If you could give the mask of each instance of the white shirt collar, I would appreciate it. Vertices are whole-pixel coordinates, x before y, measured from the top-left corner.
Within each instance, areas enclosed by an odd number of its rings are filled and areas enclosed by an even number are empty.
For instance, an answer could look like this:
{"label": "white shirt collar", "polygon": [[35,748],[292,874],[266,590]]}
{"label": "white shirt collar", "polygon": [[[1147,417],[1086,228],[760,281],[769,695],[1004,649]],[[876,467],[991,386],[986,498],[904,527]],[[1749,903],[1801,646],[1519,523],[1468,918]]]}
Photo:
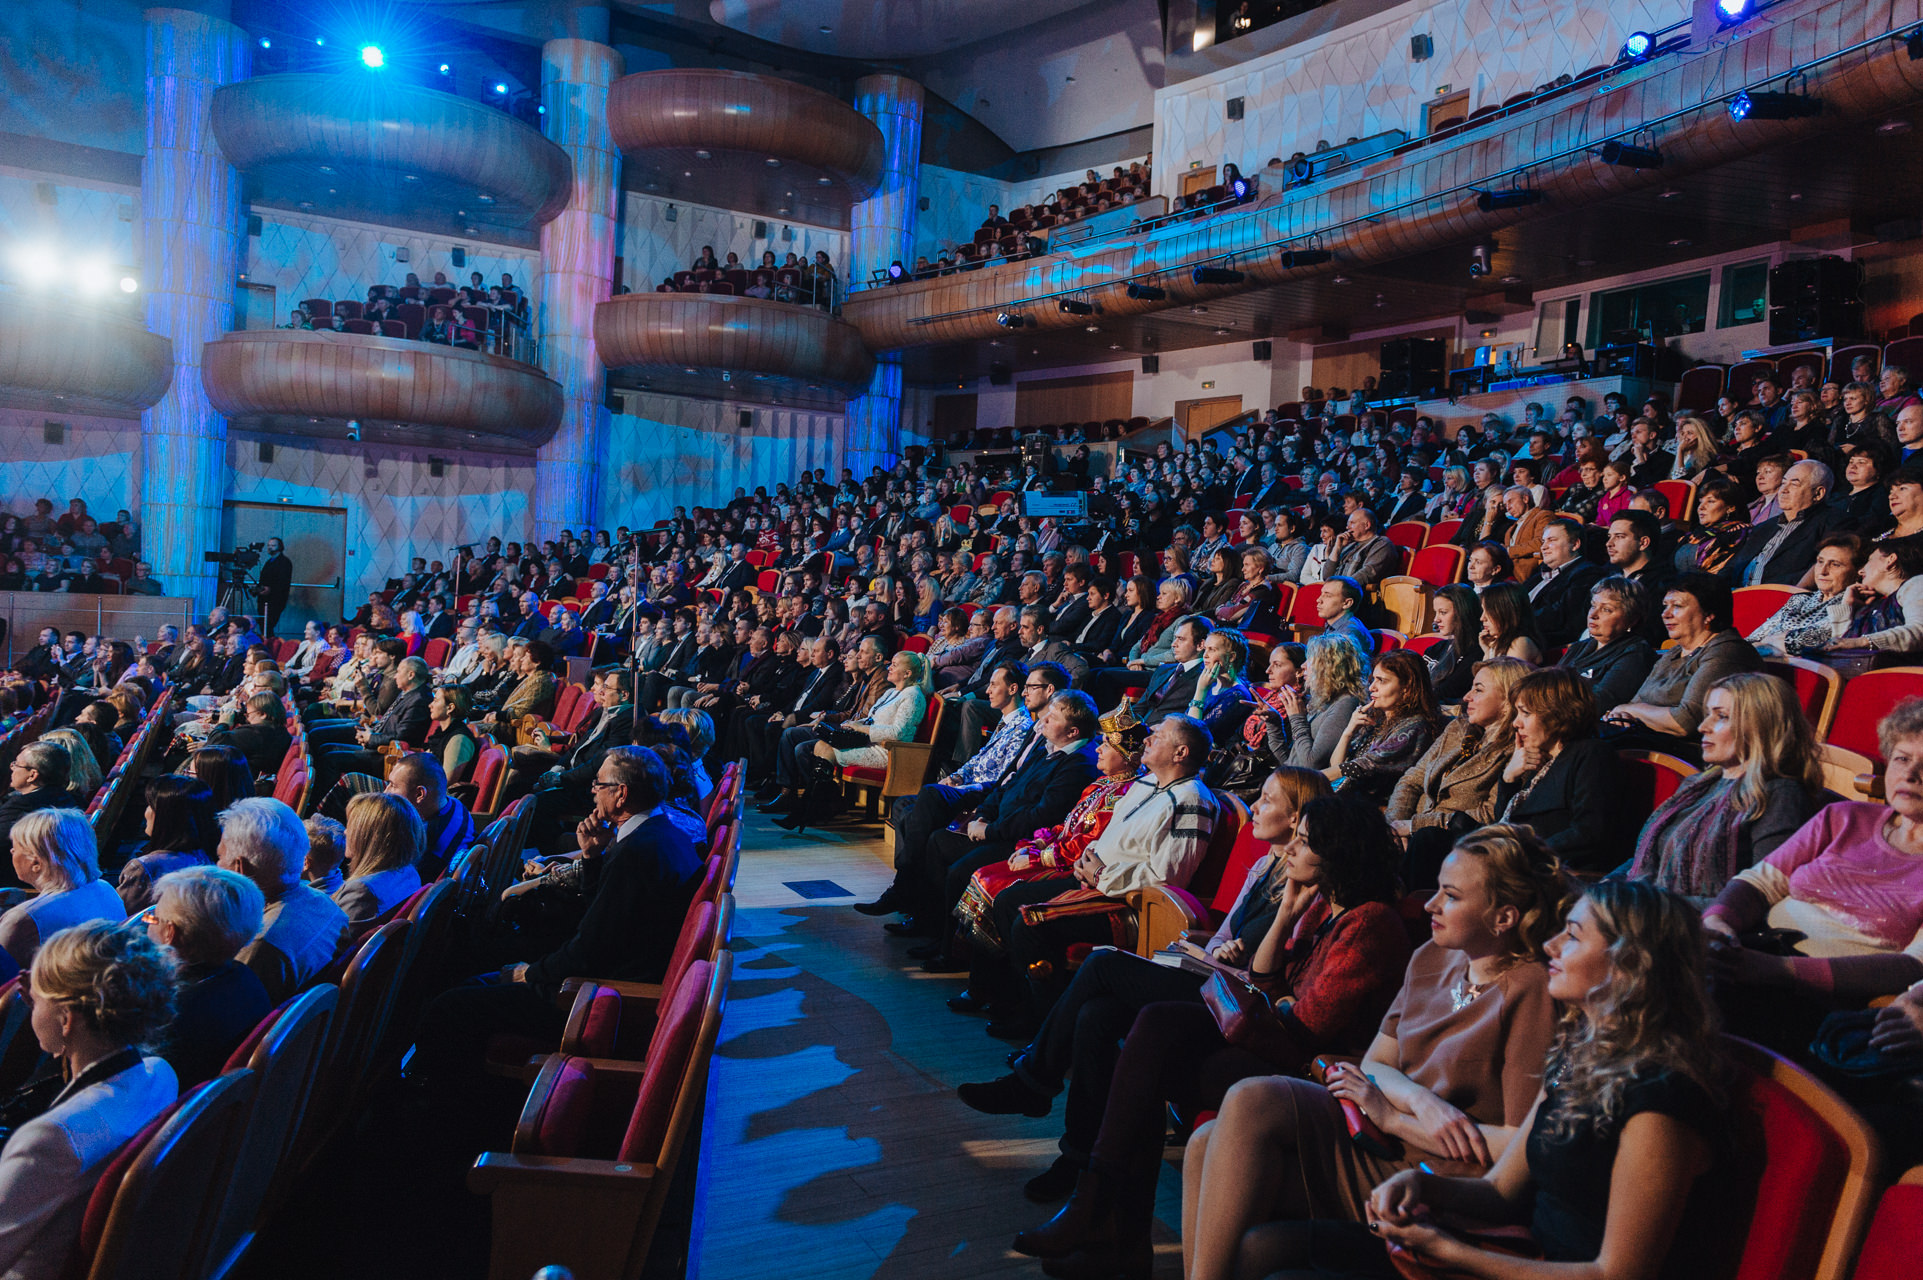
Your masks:
{"label": "white shirt collar", "polygon": [[616,839],[620,840],[628,838],[638,827],[656,815],[660,809],[655,808],[632,815],[621,824],[617,830]]}

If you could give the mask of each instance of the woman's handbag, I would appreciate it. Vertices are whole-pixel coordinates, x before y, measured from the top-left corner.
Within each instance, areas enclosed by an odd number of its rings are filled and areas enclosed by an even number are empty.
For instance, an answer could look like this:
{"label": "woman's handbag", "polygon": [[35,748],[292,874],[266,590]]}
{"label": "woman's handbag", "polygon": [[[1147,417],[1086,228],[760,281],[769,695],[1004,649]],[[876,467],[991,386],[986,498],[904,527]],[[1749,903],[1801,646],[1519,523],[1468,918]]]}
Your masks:
{"label": "woman's handbag", "polygon": [[1276,1014],[1268,996],[1255,986],[1218,968],[1201,987],[1201,997],[1216,1023],[1225,1041],[1232,1046],[1251,1047],[1276,1025]]}
{"label": "woman's handbag", "polygon": [[861,733],[835,725],[819,723],[815,726],[815,737],[838,750],[851,750],[873,745],[872,739]]}

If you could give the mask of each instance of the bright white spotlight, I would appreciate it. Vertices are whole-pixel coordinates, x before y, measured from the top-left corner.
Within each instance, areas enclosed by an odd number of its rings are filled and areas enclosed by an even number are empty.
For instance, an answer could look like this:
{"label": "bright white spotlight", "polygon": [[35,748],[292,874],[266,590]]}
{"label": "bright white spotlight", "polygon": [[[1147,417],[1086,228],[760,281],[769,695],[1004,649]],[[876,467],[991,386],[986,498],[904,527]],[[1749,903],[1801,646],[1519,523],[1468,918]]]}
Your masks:
{"label": "bright white spotlight", "polygon": [[97,295],[109,292],[115,277],[105,262],[95,259],[82,261],[75,266],[75,275],[80,292],[90,295]]}
{"label": "bright white spotlight", "polygon": [[137,291],[139,287],[138,280],[132,276],[124,276],[119,279],[118,285],[121,292],[131,294]]}
{"label": "bright white spotlight", "polygon": [[261,49],[270,49],[272,45],[271,39],[267,37],[261,37],[258,42]]}
{"label": "bright white spotlight", "polygon": [[386,64],[383,50],[376,44],[368,44],[361,47],[360,55],[361,60],[368,69],[380,69]]}
{"label": "bright white spotlight", "polygon": [[1749,17],[1754,7],[1754,0],[1716,0],[1716,8],[1719,20],[1724,25],[1733,25]]}
{"label": "bright white spotlight", "polygon": [[45,287],[53,283],[59,272],[59,264],[53,252],[44,245],[27,244],[16,247],[11,256],[15,268],[23,282],[31,287]]}
{"label": "bright white spotlight", "polygon": [[451,65],[443,62],[439,67],[439,73],[443,75],[447,75],[451,74]]}
{"label": "bright white spotlight", "polygon": [[508,86],[504,83],[497,82],[493,87],[496,94],[504,95],[508,93]]}

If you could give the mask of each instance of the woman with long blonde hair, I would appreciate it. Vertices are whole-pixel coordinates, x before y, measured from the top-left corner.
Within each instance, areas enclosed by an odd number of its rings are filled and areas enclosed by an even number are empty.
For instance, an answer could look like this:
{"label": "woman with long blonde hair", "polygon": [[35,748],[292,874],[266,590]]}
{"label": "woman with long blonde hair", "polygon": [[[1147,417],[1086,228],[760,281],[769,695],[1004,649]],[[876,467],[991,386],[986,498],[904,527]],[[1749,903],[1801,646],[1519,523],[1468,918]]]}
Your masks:
{"label": "woman with long blonde hair", "polygon": [[1721,442],[1708,422],[1699,416],[1685,415],[1677,420],[1675,457],[1668,478],[1682,480],[1693,479],[1716,463],[1722,452]]}
{"label": "woman with long blonde hair", "polygon": [[346,806],[346,881],[333,896],[354,928],[374,924],[422,885],[416,865],[425,845],[425,827],[419,815],[408,801],[382,792],[355,795]]}
{"label": "woman with long blonde hair", "polygon": [[[1510,1143],[1485,1177],[1443,1176],[1418,1169],[1400,1171],[1376,1188],[1367,1205],[1371,1232],[1434,1271],[1519,1280],[1550,1280],[1570,1273],[1569,1263],[1589,1263],[1604,1278],[1714,1273],[1728,1234],[1694,1218],[1691,1191],[1712,1169],[1723,1143],[1723,1064],[1704,976],[1704,945],[1699,917],[1687,900],[1642,882],[1606,879],[1588,888],[1550,944],[1548,993],[1568,1009],[1547,1060],[1543,1090],[1523,1127],[1527,1139]],[[1526,1220],[1543,1259],[1526,1259],[1473,1246],[1432,1221],[1443,1212],[1491,1222]]]}
{"label": "woman with long blonde hair", "polygon": [[1736,874],[1775,851],[1823,805],[1824,782],[1813,730],[1789,685],[1774,675],[1759,672],[1728,675],[1709,689],[1701,732],[1705,770],[1685,780],[1644,824],[1628,874],[1707,905]]}
{"label": "woman with long blonde hair", "polygon": [[1302,694],[1286,688],[1281,692],[1282,710],[1288,727],[1289,755],[1284,763],[1318,769],[1328,769],[1336,747],[1353,716],[1367,696],[1371,672],[1370,658],[1348,634],[1324,631],[1308,640]]}
{"label": "woman with long blonde hair", "polygon": [[1451,721],[1428,750],[1401,777],[1390,796],[1386,814],[1394,831],[1405,840],[1404,889],[1412,892],[1432,889],[1438,869],[1457,837],[1494,819],[1496,786],[1515,745],[1512,689],[1534,669],[1519,658],[1498,658],[1474,664],[1470,688],[1463,698],[1463,714]]}
{"label": "woman with long blonde hair", "polygon": [[78,730],[68,727],[45,731],[38,740],[53,745],[66,752],[69,758],[69,787],[83,803],[90,802],[103,784],[103,772],[90,744]]}

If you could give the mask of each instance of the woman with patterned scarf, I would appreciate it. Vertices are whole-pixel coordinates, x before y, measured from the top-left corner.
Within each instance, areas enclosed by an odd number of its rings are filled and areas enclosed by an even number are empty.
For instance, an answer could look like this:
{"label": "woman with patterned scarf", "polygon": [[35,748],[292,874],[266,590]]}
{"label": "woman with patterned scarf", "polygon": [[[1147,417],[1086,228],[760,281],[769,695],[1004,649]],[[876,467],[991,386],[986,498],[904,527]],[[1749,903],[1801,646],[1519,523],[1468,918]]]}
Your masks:
{"label": "woman with patterned scarf", "polygon": [[975,948],[996,954],[1004,948],[990,909],[996,896],[1013,884],[1051,875],[1067,877],[1082,852],[1106,829],[1117,800],[1137,778],[1148,731],[1125,704],[1116,714],[1102,720],[1097,760],[1102,776],[1088,787],[1060,825],[1036,832],[1034,839],[1021,843],[1007,861],[976,871],[955,908],[955,916]]}

